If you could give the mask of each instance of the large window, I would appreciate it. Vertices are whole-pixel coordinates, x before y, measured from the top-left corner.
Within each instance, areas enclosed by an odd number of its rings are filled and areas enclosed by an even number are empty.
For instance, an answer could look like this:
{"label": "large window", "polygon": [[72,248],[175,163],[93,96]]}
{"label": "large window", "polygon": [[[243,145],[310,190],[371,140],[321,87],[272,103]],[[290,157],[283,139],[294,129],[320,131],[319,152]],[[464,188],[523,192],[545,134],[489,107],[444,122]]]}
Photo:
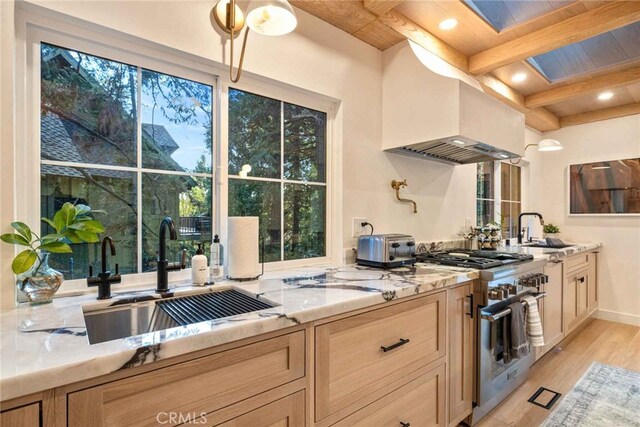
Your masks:
{"label": "large window", "polygon": [[229,179],[228,216],[260,216],[260,232],[265,244],[265,260],[269,262],[326,256],[326,139],[327,115],[323,112],[235,89],[229,89]]}
{"label": "large window", "polygon": [[[41,216],[50,216],[66,202],[83,203],[108,212],[98,217],[117,246],[116,260],[123,274],[156,270],[159,224],[163,217],[170,216],[175,222],[179,238],[168,246],[168,255],[175,260],[183,247],[193,254],[198,241],[211,241],[213,193],[212,157],[213,93],[212,86],[194,81],[48,44],[41,43],[41,96],[40,115],[41,155]],[[72,254],[52,254],[52,264],[69,279],[87,277],[89,265],[99,263],[100,251],[98,243],[83,244],[75,243]]]}
{"label": "large window", "polygon": [[501,224],[503,238],[511,238],[517,236],[517,220],[521,210],[521,167],[503,162],[484,162],[477,165],[477,225],[482,226],[494,221]]}

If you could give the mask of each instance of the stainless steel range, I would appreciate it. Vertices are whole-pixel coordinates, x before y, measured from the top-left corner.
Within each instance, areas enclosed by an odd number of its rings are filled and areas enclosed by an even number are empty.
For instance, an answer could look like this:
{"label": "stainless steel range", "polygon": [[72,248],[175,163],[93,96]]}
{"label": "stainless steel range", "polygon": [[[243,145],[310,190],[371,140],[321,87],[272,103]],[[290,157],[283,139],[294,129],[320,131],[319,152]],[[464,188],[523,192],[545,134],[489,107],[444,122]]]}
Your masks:
{"label": "stainless steel range", "polygon": [[479,420],[524,382],[535,357],[533,349],[524,358],[514,358],[507,362],[504,357],[503,336],[502,330],[504,318],[510,315],[509,305],[522,300],[523,296],[529,294],[539,299],[545,297],[544,293],[539,292],[540,285],[546,283],[547,277],[542,273],[547,260],[534,260],[532,255],[507,253],[496,251],[450,250],[450,251],[416,255],[419,261],[479,269],[480,282],[474,289],[473,300],[476,335],[476,353],[474,399],[476,406],[472,418],[472,424]]}

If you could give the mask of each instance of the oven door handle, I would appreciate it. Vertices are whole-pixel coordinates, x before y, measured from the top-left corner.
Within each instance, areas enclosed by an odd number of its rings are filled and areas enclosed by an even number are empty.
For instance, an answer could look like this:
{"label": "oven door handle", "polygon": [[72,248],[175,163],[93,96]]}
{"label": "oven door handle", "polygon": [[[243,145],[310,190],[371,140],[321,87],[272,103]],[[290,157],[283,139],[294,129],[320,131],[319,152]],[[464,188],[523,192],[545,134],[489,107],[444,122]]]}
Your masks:
{"label": "oven door handle", "polygon": [[[490,322],[494,322],[501,318],[505,317],[511,313],[511,309],[508,308],[496,313],[481,312],[480,315],[481,318]],[[540,292],[532,296],[539,300],[546,297],[546,292]],[[522,302],[523,306],[525,303],[523,300]]]}

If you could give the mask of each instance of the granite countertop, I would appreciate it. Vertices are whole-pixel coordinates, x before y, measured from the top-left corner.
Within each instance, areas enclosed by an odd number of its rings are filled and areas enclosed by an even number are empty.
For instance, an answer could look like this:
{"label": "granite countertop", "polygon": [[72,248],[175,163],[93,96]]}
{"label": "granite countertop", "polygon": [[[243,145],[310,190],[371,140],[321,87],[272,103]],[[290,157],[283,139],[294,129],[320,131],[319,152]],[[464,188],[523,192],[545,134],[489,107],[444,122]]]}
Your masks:
{"label": "granite countertop", "polygon": [[275,307],[251,313],[89,345],[82,307],[94,309],[106,308],[120,300],[134,298],[151,300],[163,297],[150,291],[131,291],[119,293],[110,300],[97,302],[94,294],[70,297],[58,298],[49,304],[34,306],[23,304],[0,314],[0,400],[5,400],[157,361],[280,329],[391,301],[396,299],[439,289],[478,278],[478,271],[470,269],[430,265],[402,268],[387,271],[355,266],[305,268],[269,274],[258,281],[239,283],[225,282],[204,288],[185,286],[174,289],[173,296],[198,292],[211,292],[231,287],[272,303]]}
{"label": "granite countertop", "polygon": [[[147,290],[129,291],[114,294],[114,299],[97,302],[95,294],[58,298],[49,304],[34,306],[23,304],[0,313],[0,400],[5,400],[192,352],[308,322],[465,282],[480,277],[477,270],[428,264],[423,264],[413,268],[406,267],[387,271],[357,266],[313,267],[270,273],[258,281],[238,283],[225,282],[204,288],[195,288],[187,285],[177,286],[169,296],[176,296],[198,292],[211,292],[232,288],[272,303],[275,307],[251,313],[89,345],[83,314],[83,307],[93,310],[105,308],[127,299],[154,300],[164,297]],[[586,243],[563,249],[535,248],[517,245],[500,249],[505,251],[530,253],[537,259],[553,260],[600,248],[602,244]]]}

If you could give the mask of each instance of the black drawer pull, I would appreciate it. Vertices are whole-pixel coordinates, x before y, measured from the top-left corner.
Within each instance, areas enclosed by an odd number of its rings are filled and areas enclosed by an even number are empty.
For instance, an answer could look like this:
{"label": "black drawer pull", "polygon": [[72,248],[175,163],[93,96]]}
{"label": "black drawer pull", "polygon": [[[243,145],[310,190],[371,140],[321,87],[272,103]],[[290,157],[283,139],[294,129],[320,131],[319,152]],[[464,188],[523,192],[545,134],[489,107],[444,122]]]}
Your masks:
{"label": "black drawer pull", "polygon": [[386,347],[385,346],[381,346],[381,348],[383,352],[387,352],[394,349],[406,344],[410,342],[410,340],[401,338],[399,342],[396,343]]}
{"label": "black drawer pull", "polygon": [[468,313],[464,313],[468,316],[473,319],[474,316],[473,313],[474,308],[473,307],[474,302],[473,301],[473,294],[469,294],[471,295],[467,295],[466,298],[469,298],[470,309]]}
{"label": "black drawer pull", "polygon": [[577,279],[580,283],[584,283],[585,281],[585,277],[583,276]]}
{"label": "black drawer pull", "polygon": [[410,427],[411,424],[407,422],[407,423],[401,421],[400,424],[401,427]]}

